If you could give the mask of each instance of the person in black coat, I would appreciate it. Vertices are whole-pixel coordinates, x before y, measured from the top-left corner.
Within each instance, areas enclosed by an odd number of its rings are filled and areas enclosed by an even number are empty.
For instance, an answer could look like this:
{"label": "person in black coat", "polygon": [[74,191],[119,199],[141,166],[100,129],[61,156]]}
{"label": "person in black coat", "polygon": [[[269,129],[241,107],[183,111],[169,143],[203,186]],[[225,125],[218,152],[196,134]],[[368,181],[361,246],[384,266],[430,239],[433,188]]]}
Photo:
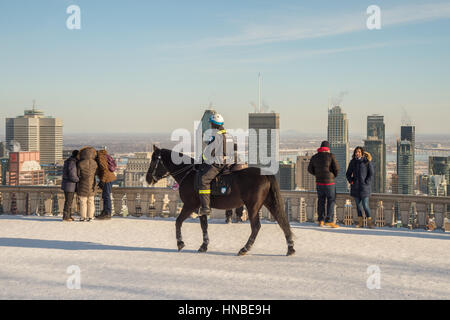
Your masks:
{"label": "person in black coat", "polygon": [[[337,229],[338,225],[334,223],[334,211],[336,196],[335,178],[338,176],[339,170],[339,166],[334,154],[330,152],[330,146],[328,141],[323,141],[318,151],[311,159],[308,166],[308,172],[316,177],[316,187],[318,198],[318,215],[319,227],[327,226]],[[325,212],[325,206],[326,208],[326,215]]]}
{"label": "person in black coat", "polygon": [[74,196],[76,191],[77,183],[79,182],[79,178],[77,172],[77,156],[79,152],[78,150],[74,150],[71,155],[64,163],[63,174],[63,178],[61,188],[64,192],[65,198],[63,216],[63,221],[73,221],[71,214],[72,205]]}
{"label": "person in black coat", "polygon": [[365,152],[363,148],[359,146],[355,148],[354,153],[347,170],[346,175],[348,181],[351,185],[351,195],[355,200],[358,216],[358,222],[356,227],[362,227],[363,221],[362,210],[364,209],[366,217],[368,218],[368,226],[372,229],[374,225],[369,206],[369,199],[371,192],[371,183],[374,173],[373,165],[371,161],[372,157],[368,152]]}

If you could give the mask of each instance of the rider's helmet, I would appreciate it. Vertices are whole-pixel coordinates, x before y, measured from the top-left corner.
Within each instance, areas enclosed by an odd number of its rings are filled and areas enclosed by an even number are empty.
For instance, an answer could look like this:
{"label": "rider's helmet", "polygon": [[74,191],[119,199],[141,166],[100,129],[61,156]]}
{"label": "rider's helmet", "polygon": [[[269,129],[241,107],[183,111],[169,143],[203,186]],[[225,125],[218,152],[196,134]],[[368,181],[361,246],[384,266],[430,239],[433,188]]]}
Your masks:
{"label": "rider's helmet", "polygon": [[220,114],[216,113],[211,115],[209,120],[210,122],[215,124],[218,125],[222,125],[224,124],[224,120],[222,116]]}

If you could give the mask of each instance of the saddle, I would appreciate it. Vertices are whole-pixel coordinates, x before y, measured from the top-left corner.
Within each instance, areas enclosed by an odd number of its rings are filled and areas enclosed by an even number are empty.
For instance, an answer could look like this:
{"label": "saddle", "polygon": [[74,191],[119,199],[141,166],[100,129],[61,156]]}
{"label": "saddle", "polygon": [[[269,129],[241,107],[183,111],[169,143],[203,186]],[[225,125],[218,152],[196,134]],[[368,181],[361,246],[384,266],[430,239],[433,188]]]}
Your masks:
{"label": "saddle", "polygon": [[[239,164],[235,163],[224,167],[215,178],[211,182],[210,188],[211,190],[211,195],[229,195],[232,190],[233,175],[231,173],[242,170],[248,168],[248,164]],[[201,175],[200,177],[200,170],[196,170],[196,175],[194,187],[197,191],[199,188]]]}

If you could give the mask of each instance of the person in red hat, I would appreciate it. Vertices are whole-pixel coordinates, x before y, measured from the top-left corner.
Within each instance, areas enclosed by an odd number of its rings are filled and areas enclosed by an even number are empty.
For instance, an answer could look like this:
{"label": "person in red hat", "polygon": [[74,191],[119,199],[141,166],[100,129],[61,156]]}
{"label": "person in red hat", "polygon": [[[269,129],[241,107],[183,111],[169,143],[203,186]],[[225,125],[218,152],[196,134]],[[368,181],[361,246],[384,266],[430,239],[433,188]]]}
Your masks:
{"label": "person in red hat", "polygon": [[[320,227],[327,226],[334,228],[338,227],[334,222],[334,211],[336,196],[335,178],[336,178],[339,172],[339,166],[336,160],[335,155],[330,152],[328,141],[323,141],[319,149],[317,149],[318,153],[312,156],[308,168],[308,172],[315,176],[316,180],[316,188],[318,196],[318,219]],[[325,205],[326,207],[326,216],[325,213]]]}

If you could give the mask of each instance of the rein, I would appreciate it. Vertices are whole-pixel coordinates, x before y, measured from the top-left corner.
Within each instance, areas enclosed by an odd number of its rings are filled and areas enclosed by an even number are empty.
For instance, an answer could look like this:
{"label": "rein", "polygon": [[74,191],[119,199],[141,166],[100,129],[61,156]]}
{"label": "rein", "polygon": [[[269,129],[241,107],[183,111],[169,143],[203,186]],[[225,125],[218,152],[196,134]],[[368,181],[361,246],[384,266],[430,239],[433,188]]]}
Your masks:
{"label": "rein", "polygon": [[[183,168],[180,169],[172,173],[169,172],[162,176],[158,178],[154,176],[155,171],[156,171],[158,166],[161,161],[161,155],[159,155],[156,163],[154,168],[152,172],[152,177],[153,177],[158,180],[157,181],[162,179],[171,175],[174,177],[190,169],[192,169],[184,175],[179,184],[180,185],[186,177],[192,170],[195,164],[192,164]],[[163,162],[161,165],[167,169]]]}

